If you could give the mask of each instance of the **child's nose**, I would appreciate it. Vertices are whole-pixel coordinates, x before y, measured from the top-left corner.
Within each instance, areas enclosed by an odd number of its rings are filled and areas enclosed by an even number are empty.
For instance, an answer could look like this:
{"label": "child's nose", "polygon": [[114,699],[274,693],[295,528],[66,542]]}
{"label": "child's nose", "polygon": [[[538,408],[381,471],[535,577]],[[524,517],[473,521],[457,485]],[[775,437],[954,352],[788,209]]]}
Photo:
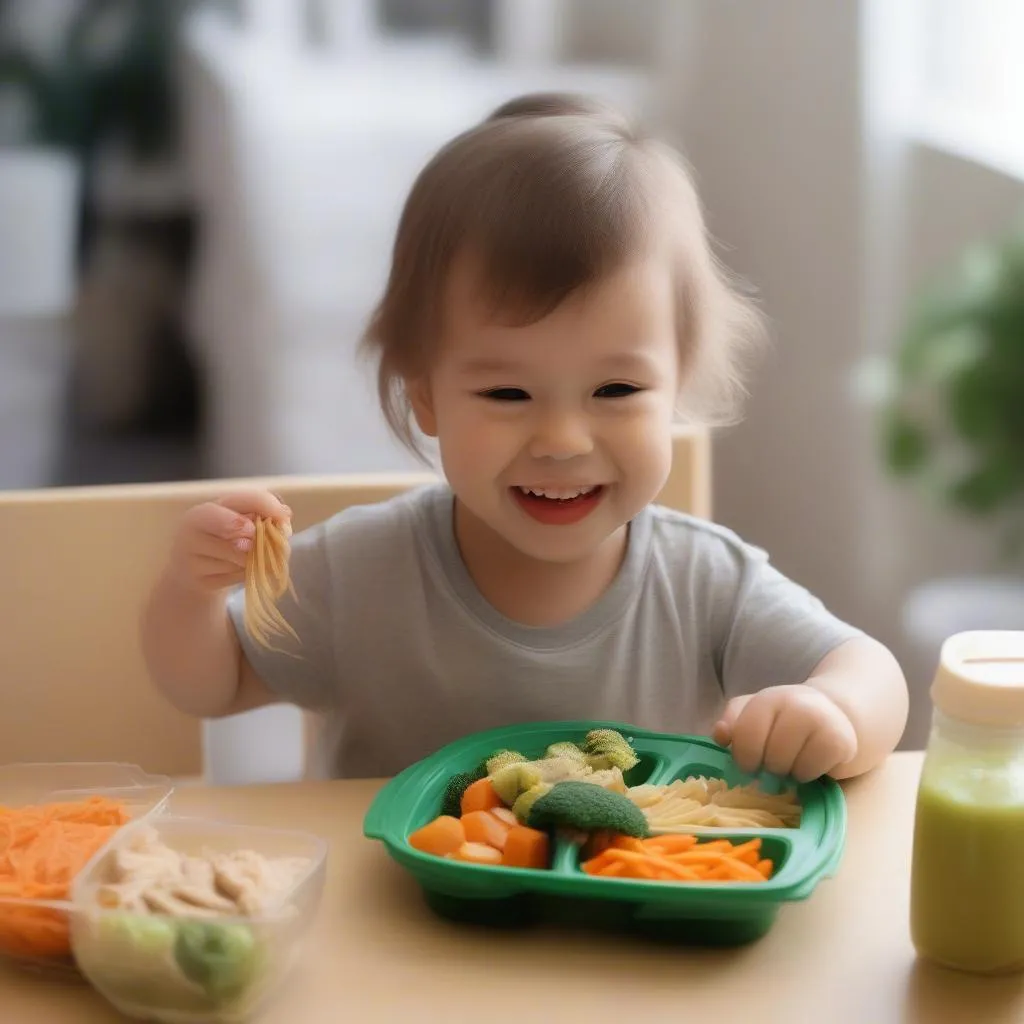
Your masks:
{"label": "child's nose", "polygon": [[537,425],[529,447],[530,455],[534,458],[547,458],[557,460],[566,460],[588,454],[594,449],[593,441],[584,416],[569,414],[553,414],[547,416]]}

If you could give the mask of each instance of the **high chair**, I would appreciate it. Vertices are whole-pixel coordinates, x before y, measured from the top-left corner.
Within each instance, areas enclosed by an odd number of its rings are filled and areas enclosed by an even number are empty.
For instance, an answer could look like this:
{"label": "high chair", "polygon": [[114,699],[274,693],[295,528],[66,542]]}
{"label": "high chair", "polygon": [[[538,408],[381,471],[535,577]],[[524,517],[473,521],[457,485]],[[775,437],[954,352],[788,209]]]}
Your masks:
{"label": "high chair", "polygon": [[[0,581],[0,763],[27,761],[122,761],[180,779],[203,777],[202,723],[174,711],[149,683],[140,648],[137,624],[142,603],[164,563],[180,516],[190,506],[246,486],[266,487],[280,494],[294,512],[294,528],[298,531],[352,505],[377,502],[437,478],[428,473],[320,476],[111,485],[0,492],[0,533],[8,548],[8,565]],[[659,500],[668,506],[710,518],[710,441],[704,430],[679,427],[675,433],[671,474]],[[310,742],[316,731],[316,719],[307,715]]]}

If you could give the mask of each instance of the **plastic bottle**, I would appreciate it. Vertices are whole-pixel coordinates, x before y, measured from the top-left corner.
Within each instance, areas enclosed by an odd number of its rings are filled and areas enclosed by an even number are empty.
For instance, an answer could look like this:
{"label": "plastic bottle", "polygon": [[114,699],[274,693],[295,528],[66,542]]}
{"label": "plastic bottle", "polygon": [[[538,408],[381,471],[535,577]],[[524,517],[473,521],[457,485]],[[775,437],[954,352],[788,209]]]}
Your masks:
{"label": "plastic bottle", "polygon": [[911,937],[919,956],[948,967],[979,973],[1000,973],[1024,970],[1024,631],[977,631],[951,636],[943,646],[931,690],[933,720],[917,795],[911,874]]}

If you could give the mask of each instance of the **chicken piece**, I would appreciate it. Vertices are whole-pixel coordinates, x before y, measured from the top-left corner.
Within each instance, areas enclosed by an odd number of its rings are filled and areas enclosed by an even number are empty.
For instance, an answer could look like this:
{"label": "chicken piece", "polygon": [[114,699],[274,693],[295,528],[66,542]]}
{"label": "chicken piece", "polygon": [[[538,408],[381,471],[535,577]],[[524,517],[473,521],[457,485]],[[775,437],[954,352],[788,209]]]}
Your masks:
{"label": "chicken piece", "polygon": [[214,919],[221,917],[221,913],[216,910],[186,902],[167,892],[154,888],[143,891],[143,899],[150,909],[158,913],[174,917],[180,917]]}

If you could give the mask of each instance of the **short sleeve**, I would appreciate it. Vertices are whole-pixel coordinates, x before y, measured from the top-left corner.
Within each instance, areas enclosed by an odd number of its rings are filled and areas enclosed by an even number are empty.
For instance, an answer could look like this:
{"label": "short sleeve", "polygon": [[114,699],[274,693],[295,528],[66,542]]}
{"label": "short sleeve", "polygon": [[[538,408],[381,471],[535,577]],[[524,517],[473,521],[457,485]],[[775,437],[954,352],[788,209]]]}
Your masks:
{"label": "short sleeve", "polygon": [[722,553],[723,563],[716,574],[722,586],[715,603],[720,613],[714,631],[717,641],[717,662],[726,698],[756,692],[768,686],[804,682],[823,658],[840,644],[864,634],[831,613],[820,599],[776,569],[764,551],[737,540]]}
{"label": "short sleeve", "polygon": [[238,587],[228,597],[228,610],[245,655],[261,680],[280,700],[310,710],[326,710],[336,705],[336,665],[332,624],[330,559],[328,555],[326,525],[321,523],[291,537],[289,571],[295,596],[285,593],[276,606],[298,637],[298,642],[286,634],[275,634],[271,640],[274,650],[263,647],[250,636],[244,627],[245,587]]}

